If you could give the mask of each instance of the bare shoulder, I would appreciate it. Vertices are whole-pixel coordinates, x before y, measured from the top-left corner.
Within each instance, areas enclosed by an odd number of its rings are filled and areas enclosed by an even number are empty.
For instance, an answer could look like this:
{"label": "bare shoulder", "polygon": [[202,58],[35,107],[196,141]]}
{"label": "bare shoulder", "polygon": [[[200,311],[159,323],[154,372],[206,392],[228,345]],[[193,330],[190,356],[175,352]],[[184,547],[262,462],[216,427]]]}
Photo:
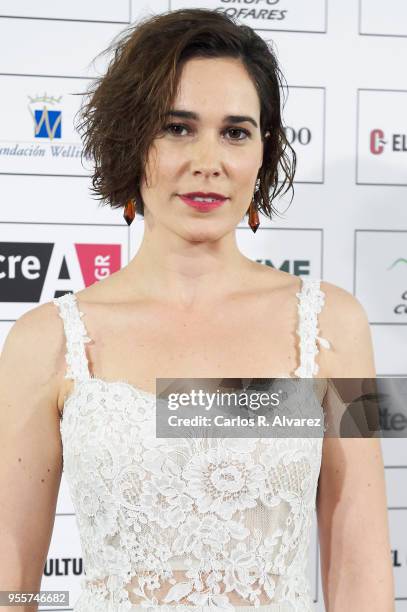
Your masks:
{"label": "bare shoulder", "polygon": [[[326,281],[320,280],[320,288],[323,298],[322,310],[318,313],[318,336],[327,339],[331,348],[327,350],[319,345],[319,352],[316,358],[319,367],[318,376],[322,378],[333,377],[376,377],[375,371],[373,347],[370,327],[366,310],[358,299],[351,293],[342,287]],[[270,287],[279,289],[285,293],[288,301],[301,290],[302,282],[298,276],[285,272],[273,269],[270,278]]]}
{"label": "bare shoulder", "polygon": [[[332,283],[321,280],[320,287],[323,297],[322,309],[318,314],[318,336],[327,339],[330,344],[330,350],[318,346],[319,352],[316,358],[319,368],[317,377],[326,378],[331,377],[344,378],[375,377],[374,354],[370,327],[367,314],[364,307],[354,295],[345,289]],[[259,263],[264,269],[265,285],[271,290],[283,291],[288,303],[301,290],[302,280],[298,276],[282,271],[269,268]]]}
{"label": "bare shoulder", "polygon": [[[253,261],[251,263],[252,269],[249,268],[249,278],[254,289],[273,291],[281,291],[293,296],[300,286],[300,278],[296,275]],[[248,280],[247,285],[251,284]]]}
{"label": "bare shoulder", "polygon": [[61,323],[56,306],[52,301],[39,305],[27,311],[18,318],[11,327],[6,338],[6,343],[22,349],[24,347],[28,350],[34,349],[41,352],[45,348],[45,354],[53,347],[57,345],[62,337],[61,332],[62,332]]}
{"label": "bare shoulder", "polygon": [[324,367],[325,373],[320,375],[336,377],[375,377],[374,354],[370,326],[366,310],[359,300],[347,290],[329,282],[321,281],[320,288],[324,294],[324,305],[318,319],[319,335],[329,340],[332,350],[324,352]]}
{"label": "bare shoulder", "polygon": [[0,358],[0,376],[6,376],[13,371],[19,378],[19,384],[24,384],[27,390],[31,387],[41,389],[45,399],[56,406],[59,388],[63,374],[64,346],[64,336],[63,325],[54,302],[47,302],[31,309],[19,317],[11,327],[5,339]]}
{"label": "bare shoulder", "polygon": [[114,304],[123,301],[130,301],[137,296],[137,282],[129,282],[126,272],[126,267],[119,270],[79,291],[75,292],[75,294],[81,303],[94,304]]}
{"label": "bare shoulder", "polygon": [[334,335],[335,339],[338,341],[344,332],[361,332],[361,327],[364,328],[369,325],[366,311],[360,301],[350,292],[332,283],[325,281],[321,281],[320,288],[324,295],[324,306],[320,315],[320,326],[324,325],[329,332]]}

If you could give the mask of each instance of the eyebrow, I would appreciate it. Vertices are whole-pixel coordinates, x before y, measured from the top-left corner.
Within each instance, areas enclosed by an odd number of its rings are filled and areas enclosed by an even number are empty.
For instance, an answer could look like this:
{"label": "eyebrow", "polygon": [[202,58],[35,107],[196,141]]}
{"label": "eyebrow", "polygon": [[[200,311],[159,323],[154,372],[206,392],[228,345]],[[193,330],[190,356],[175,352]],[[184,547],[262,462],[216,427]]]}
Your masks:
{"label": "eyebrow", "polygon": [[[187,119],[199,120],[200,118],[199,114],[191,111],[183,110],[178,110],[172,109],[165,114],[166,117],[170,116]],[[229,122],[234,123],[250,122],[253,126],[257,128],[258,126],[257,122],[250,116],[246,115],[228,115],[223,118],[223,122],[225,123]]]}

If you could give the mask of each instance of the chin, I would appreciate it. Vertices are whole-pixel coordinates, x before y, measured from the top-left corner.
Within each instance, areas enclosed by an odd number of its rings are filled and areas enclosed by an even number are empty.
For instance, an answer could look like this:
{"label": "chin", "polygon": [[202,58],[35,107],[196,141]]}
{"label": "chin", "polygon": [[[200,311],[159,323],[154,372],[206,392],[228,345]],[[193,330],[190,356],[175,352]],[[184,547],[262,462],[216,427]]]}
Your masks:
{"label": "chin", "polygon": [[193,228],[187,229],[183,234],[185,238],[191,242],[204,242],[218,240],[223,234],[218,225],[211,228]]}

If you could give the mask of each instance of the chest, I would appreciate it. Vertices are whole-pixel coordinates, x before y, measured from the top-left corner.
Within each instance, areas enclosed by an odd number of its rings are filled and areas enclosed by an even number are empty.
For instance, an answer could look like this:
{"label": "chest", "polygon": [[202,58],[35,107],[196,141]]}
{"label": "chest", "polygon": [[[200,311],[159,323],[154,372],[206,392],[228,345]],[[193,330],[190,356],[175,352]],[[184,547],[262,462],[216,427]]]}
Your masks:
{"label": "chest", "polygon": [[132,321],[124,311],[104,325],[92,319],[92,330],[88,328],[92,341],[85,346],[93,375],[113,380],[120,378],[147,389],[155,389],[155,377],[215,377],[221,375],[225,377],[268,377],[290,373],[299,363],[298,313],[295,301],[280,297],[275,304],[274,312],[270,312],[260,300],[244,304],[231,304],[226,308],[194,315],[165,312],[161,310],[151,311],[141,308]]}

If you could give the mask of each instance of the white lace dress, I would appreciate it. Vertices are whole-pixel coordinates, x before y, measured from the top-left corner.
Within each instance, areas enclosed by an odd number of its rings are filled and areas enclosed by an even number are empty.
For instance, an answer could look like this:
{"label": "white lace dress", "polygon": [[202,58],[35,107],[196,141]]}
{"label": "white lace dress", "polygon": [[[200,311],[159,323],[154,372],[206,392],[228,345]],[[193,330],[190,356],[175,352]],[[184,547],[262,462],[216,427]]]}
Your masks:
{"label": "white lace dress", "polygon": [[[311,521],[314,512],[323,438],[155,438],[156,396],[124,382],[108,382],[91,375],[84,345],[90,341],[74,294],[69,293],[53,300],[63,321],[67,345],[67,377],[76,382],[65,403],[60,428],[63,447],[63,468],[75,511],[82,549],[85,575],[81,581],[81,593],[74,606],[74,612],[113,612],[159,610],[166,612],[225,610],[246,612],[255,608],[262,612],[315,611],[307,571]],[[317,343],[329,349],[329,342],[318,336],[317,317],[325,301],[319,280],[304,278],[298,296],[300,364],[293,374],[298,377],[311,377],[319,371],[314,357],[318,352]],[[230,603],[233,592],[241,603]]]}

